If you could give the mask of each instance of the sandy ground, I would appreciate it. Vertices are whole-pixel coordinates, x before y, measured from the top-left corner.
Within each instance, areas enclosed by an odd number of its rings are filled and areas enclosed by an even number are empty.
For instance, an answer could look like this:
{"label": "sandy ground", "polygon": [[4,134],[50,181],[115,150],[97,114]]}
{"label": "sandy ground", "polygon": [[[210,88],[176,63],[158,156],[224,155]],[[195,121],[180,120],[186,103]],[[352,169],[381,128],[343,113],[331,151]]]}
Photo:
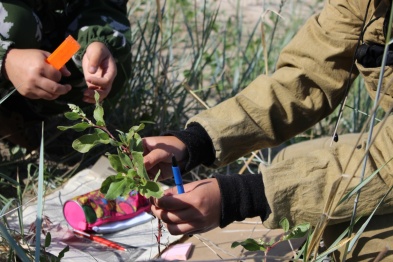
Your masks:
{"label": "sandy ground", "polygon": [[[272,26],[273,22],[266,14],[272,12],[280,15],[282,22],[287,23],[292,22],[288,18],[294,16],[305,19],[316,12],[321,8],[321,1],[315,1],[311,2],[308,0],[283,0],[279,1],[275,0],[223,0],[219,1],[215,0],[208,0],[217,6],[218,4],[221,10],[222,18],[226,19],[231,16],[235,16],[238,4],[243,15],[243,22],[246,24],[255,24],[260,17],[262,17],[264,22]],[[205,0],[199,0],[202,4]]]}

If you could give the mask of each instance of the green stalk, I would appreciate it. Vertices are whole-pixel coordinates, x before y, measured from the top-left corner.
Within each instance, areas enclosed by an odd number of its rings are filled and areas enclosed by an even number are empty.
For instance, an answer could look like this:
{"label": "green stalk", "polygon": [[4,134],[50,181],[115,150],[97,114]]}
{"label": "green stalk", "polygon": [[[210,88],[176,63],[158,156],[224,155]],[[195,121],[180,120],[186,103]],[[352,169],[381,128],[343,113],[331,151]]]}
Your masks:
{"label": "green stalk", "polygon": [[41,241],[41,231],[43,218],[42,220],[43,209],[44,183],[44,123],[42,123],[41,138],[40,150],[39,165],[38,189],[37,208],[36,229],[36,236],[35,257],[35,261],[38,262],[40,261]]}

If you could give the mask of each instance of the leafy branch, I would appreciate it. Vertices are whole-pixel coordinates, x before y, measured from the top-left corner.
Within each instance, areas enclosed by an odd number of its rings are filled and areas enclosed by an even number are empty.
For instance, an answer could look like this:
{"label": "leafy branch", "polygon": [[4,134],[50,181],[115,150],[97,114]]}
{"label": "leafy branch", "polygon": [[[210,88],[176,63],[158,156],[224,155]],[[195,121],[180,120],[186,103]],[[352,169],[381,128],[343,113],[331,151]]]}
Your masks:
{"label": "leafy branch", "polygon": [[263,251],[267,255],[268,251],[281,242],[293,239],[300,238],[304,237],[309,231],[311,227],[309,223],[304,223],[297,225],[292,228],[291,229],[289,225],[289,221],[285,218],[280,220],[280,225],[284,232],[279,238],[279,240],[273,239],[269,242],[265,242],[262,238],[257,240],[250,238],[240,242],[236,241],[232,243],[231,247],[234,248],[238,246],[242,246],[249,251]]}
{"label": "leafy branch", "polygon": [[127,133],[117,130],[118,134],[118,139],[107,129],[104,117],[104,110],[99,101],[99,94],[95,91],[95,108],[93,115],[95,122],[86,117],[86,115],[81,108],[73,104],[68,104],[71,111],[64,114],[67,119],[74,121],[80,120],[80,122],[71,126],[58,126],[58,129],[64,131],[70,129],[78,132],[82,132],[93,127],[93,133],[85,134],[73,141],[72,146],[75,150],[81,153],[86,153],[96,146],[101,144],[113,146],[117,148],[117,154],[106,153],[112,167],[117,173],[106,178],[101,185],[100,191],[104,194],[107,199],[114,199],[119,196],[123,196],[128,195],[130,191],[135,190],[147,198],[152,197],[160,198],[164,193],[160,185],[156,182],[160,173],[157,174],[154,180],[151,180],[148,175],[143,162],[143,151],[142,138],[138,133],[144,128],[144,124],[131,127]]}

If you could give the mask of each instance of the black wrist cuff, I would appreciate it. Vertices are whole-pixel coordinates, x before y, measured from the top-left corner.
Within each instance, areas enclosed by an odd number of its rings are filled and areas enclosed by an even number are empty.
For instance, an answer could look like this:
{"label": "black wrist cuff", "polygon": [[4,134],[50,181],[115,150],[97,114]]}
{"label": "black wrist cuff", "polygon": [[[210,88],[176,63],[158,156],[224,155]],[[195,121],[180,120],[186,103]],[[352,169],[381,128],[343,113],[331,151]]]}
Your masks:
{"label": "black wrist cuff", "polygon": [[168,131],[161,135],[171,135],[176,137],[182,141],[186,145],[189,154],[189,158],[185,168],[184,172],[187,172],[199,165],[202,164],[206,166],[210,166],[214,162],[215,158],[214,150],[212,142],[209,136],[203,127],[197,123],[190,123],[185,130],[179,131]]}
{"label": "black wrist cuff", "polygon": [[221,174],[215,176],[219,185],[221,193],[221,214],[220,227],[222,228],[235,221],[241,221],[247,218],[258,216],[260,216],[262,221],[264,221],[270,213],[270,209],[268,205],[264,191],[264,187],[261,174],[228,175],[219,175]]}

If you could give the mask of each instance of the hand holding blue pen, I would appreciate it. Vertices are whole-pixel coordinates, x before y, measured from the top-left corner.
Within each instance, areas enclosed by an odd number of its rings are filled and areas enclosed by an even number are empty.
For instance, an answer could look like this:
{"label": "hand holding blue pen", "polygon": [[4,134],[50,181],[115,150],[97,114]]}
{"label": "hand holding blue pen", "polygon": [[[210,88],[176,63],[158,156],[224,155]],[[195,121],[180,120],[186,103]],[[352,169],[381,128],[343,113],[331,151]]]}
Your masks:
{"label": "hand holding blue pen", "polygon": [[184,190],[182,178],[179,167],[178,166],[176,159],[173,155],[172,157],[172,169],[174,177],[175,183],[177,187],[178,194],[180,194],[184,193]]}

